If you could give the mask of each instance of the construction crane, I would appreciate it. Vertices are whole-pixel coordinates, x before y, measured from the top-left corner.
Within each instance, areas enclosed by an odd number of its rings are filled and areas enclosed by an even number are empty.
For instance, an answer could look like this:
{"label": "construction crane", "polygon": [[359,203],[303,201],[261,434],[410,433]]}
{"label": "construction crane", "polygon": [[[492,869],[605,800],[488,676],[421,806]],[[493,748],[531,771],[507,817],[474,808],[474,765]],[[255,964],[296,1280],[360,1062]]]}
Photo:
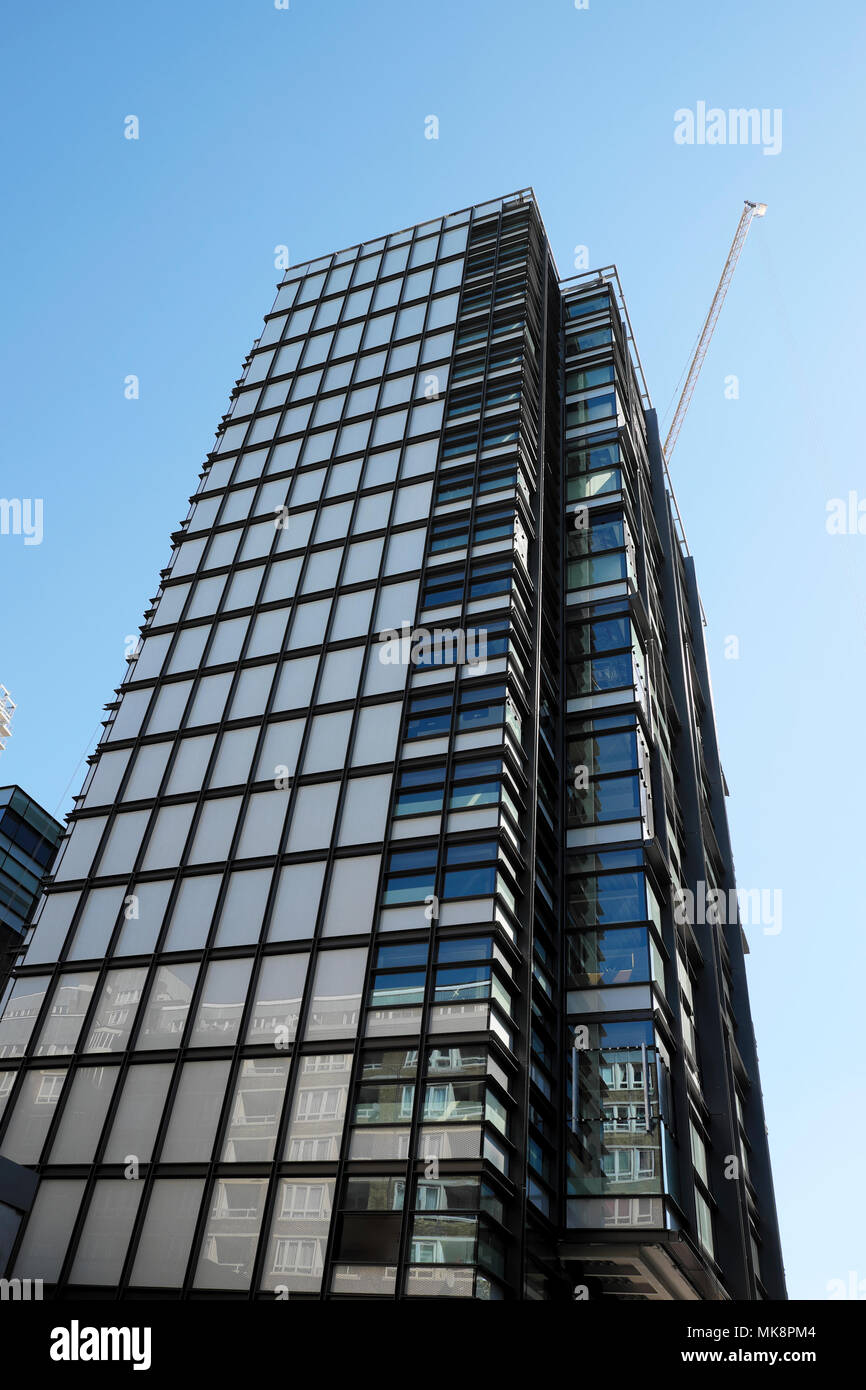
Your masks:
{"label": "construction crane", "polygon": [[767,204],[746,201],[727,258],[725,265],[689,367],[683,390],[676,408],[664,446],[665,461],[669,462],[692,397],[724,301],[753,218],[765,216]]}

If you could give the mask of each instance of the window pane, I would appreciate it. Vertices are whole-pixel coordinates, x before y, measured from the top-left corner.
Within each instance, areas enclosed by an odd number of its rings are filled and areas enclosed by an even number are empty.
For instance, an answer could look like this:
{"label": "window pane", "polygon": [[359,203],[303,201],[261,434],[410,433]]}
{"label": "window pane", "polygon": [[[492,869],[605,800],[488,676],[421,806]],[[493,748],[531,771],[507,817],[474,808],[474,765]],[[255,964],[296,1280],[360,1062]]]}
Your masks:
{"label": "window pane", "polygon": [[87,1036],[86,1050],[90,1052],[119,1052],[127,1046],[132,1026],[141,997],[147,972],[144,967],[110,971],[105,979],[95,1013]]}
{"label": "window pane", "polygon": [[54,1117],[56,1106],[66,1078],[66,1072],[36,1069],[26,1072],[0,1148],[0,1154],[14,1163],[31,1164],[38,1162],[50,1124]]}
{"label": "window pane", "polygon": [[135,1157],[141,1163],[149,1162],[158,1125],[163,1109],[173,1069],[170,1063],[131,1066],[127,1073],[103,1158],[106,1163],[126,1163]]}
{"label": "window pane", "polygon": [[214,1189],[194,1283],[197,1288],[219,1288],[243,1290],[249,1287],[263,1213],[267,1186],[266,1180],[246,1180],[217,1179]]}
{"label": "window pane", "polygon": [[173,1104],[171,1118],[161,1154],[162,1162],[207,1162],[210,1158],[217,1125],[225,1094],[230,1065],[229,1060],[186,1063]]}
{"label": "window pane", "polygon": [[77,1250],[70,1277],[72,1283],[86,1284],[115,1285],[119,1279],[125,1257],[130,1235],[142,1193],[142,1183],[121,1179],[101,1179],[96,1183]]}
{"label": "window pane", "polygon": [[204,1185],[204,1179],[157,1179],[153,1186],[131,1278],[132,1286],[178,1287],[182,1284]]}
{"label": "window pane", "polygon": [[338,1159],[346,1109],[346,1103],[352,1056],[345,1054],[307,1055],[300,1060],[300,1070],[296,1078],[290,1125],[283,1158],[291,1162],[332,1162]]}
{"label": "window pane", "polygon": [[289,1060],[281,1058],[264,1058],[243,1060],[230,1106],[228,1126],[221,1156],[222,1162],[269,1162],[274,1156],[277,1134],[289,1071]]}
{"label": "window pane", "polygon": [[293,954],[265,957],[258,975],[253,1008],[246,1036],[247,1043],[270,1044],[282,1049],[295,1040],[309,956],[305,951]]}
{"label": "window pane", "polygon": [[59,1129],[51,1149],[50,1160],[52,1164],[71,1163],[88,1163],[92,1161],[119,1072],[117,1067],[89,1067],[77,1070],[65,1103]]}
{"label": "window pane", "polygon": [[216,961],[209,966],[201,999],[189,1042],[189,1046],[208,1046],[233,1044],[238,1037],[251,969],[251,960]]}
{"label": "window pane", "polygon": [[333,1179],[315,1179],[298,1180],[282,1179],[279,1185],[263,1270],[262,1288],[314,1293],[321,1289],[325,1247],[331,1218],[334,1184]]}

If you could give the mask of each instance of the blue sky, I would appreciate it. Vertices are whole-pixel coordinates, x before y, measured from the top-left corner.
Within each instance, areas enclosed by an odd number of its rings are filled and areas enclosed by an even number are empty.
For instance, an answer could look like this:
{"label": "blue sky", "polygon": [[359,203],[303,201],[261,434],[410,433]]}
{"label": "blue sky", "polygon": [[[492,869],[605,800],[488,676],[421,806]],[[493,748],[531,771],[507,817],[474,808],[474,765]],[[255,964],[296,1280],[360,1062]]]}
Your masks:
{"label": "blue sky", "polygon": [[[574,246],[588,245],[591,265],[618,264],[654,403],[666,411],[708,306],[745,197],[768,202],[768,216],[753,227],[673,460],[673,476],[701,586],[739,884],[783,891],[783,930],[774,936],[752,927],[749,972],[791,1297],[824,1298],[829,1280],[866,1279],[862,1202],[856,1198],[866,1134],[857,1063],[863,968],[861,714],[865,681],[863,536],[827,534],[826,503],[866,488],[858,414],[863,311],[862,58],[866,12],[853,0],[818,9],[804,0],[731,0],[722,8],[681,0],[591,0],[587,11],[566,0],[449,0],[418,8],[399,0],[294,0],[285,12],[268,0],[47,4],[7,11],[1,71],[7,109],[1,140],[7,210],[0,229],[4,267],[2,496],[44,499],[43,543],[0,535],[3,606],[0,676],[19,704],[0,780],[20,782],[51,811],[68,811],[107,700],[122,676],[125,637],[136,630],[244,356],[272,299],[278,244],[297,262],[526,185],[534,185],[562,275],[573,273]],[[766,156],[760,145],[676,145],[674,112],[698,105],[782,110],[782,151]],[[140,399],[124,399],[127,375],[140,377]],[[439,117],[439,140],[424,139],[425,117]],[[126,116],[139,117],[140,139],[124,139]],[[738,377],[739,399],[726,399],[725,379]],[[739,638],[739,658],[724,657],[729,636]]]}

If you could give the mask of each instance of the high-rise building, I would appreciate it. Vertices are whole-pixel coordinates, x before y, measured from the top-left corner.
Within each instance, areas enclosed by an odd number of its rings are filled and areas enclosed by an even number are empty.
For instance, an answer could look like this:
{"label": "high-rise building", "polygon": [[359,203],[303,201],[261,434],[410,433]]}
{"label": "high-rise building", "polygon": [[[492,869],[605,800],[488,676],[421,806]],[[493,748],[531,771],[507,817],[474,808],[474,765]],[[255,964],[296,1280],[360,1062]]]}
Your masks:
{"label": "high-rise building", "polygon": [[64,828],[17,785],[0,787],[0,991],[4,986],[12,968],[23,952],[25,941],[25,927],[38,899],[41,882],[49,870]]}
{"label": "high-rise building", "polygon": [[[770,1170],[698,596],[615,269],[560,282],[532,191],[526,190],[290,269],[252,347],[142,626],[142,642],[108,715],[35,931],[0,1020],[0,1092],[7,1100],[0,1154],[39,1176],[33,1209],[16,1237],[6,1273],[68,1296],[197,1298],[778,1299],[785,1296]],[[703,906],[720,891],[730,907],[716,924]]]}

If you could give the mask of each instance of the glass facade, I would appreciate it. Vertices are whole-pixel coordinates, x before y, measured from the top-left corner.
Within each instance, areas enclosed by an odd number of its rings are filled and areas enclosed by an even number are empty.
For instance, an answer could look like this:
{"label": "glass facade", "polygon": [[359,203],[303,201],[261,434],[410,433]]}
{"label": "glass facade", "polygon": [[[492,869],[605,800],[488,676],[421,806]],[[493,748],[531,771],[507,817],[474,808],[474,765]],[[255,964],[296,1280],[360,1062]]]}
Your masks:
{"label": "glass facade", "polygon": [[[690,564],[675,537],[649,408],[615,274],[560,283],[532,192],[525,191],[290,269],[244,365],[90,766],[23,964],[0,1014],[0,1153],[39,1176],[34,1207],[11,1246],[7,1274],[108,1297],[567,1299],[596,1259],[592,1249],[619,1239],[633,1264],[649,1231],[697,1297],[773,1295],[778,1243],[748,1020],[738,927],[712,949],[673,921],[671,887],[694,880],[691,820],[707,821],[704,876],[727,882],[726,830],[714,831],[717,754],[706,724],[698,812],[683,799],[686,695],[667,666],[675,640],[694,642]],[[735,1125],[741,1149],[761,1149],[733,1199],[717,1179]],[[742,1074],[703,1061],[713,1017],[737,1035]],[[694,706],[711,721],[698,657],[684,668]],[[729,1084],[727,1131],[712,1132],[719,1091]],[[743,1212],[755,1239],[741,1250]]]}

